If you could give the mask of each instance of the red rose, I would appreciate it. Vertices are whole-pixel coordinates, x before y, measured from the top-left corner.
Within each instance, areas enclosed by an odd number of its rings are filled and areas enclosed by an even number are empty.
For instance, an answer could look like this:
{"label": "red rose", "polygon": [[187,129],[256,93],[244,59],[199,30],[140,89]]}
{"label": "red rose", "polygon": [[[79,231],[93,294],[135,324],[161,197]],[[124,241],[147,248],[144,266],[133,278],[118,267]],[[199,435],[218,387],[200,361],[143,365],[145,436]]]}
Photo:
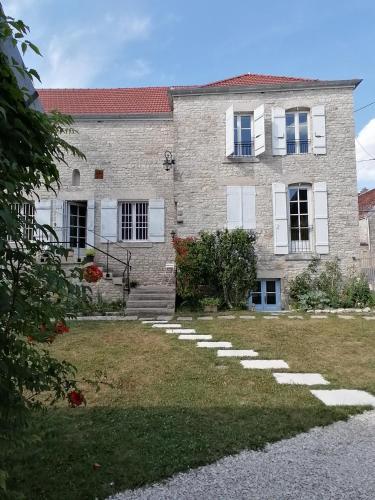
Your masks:
{"label": "red rose", "polygon": [[94,283],[98,281],[103,277],[103,273],[101,269],[96,265],[92,264],[84,268],[83,273],[83,279],[90,283]]}
{"label": "red rose", "polygon": [[85,399],[81,391],[73,390],[68,393],[68,400],[71,407],[77,407],[85,403]]}
{"label": "red rose", "polygon": [[69,332],[70,329],[69,328],[63,321],[58,321],[55,325],[55,333],[60,334],[66,333]]}

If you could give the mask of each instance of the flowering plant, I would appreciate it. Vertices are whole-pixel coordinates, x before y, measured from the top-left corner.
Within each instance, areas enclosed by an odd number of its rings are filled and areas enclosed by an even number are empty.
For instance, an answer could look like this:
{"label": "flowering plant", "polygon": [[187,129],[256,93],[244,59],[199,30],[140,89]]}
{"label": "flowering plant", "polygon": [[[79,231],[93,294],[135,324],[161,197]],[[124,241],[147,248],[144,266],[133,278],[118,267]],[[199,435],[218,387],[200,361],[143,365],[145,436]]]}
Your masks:
{"label": "flowering plant", "polygon": [[93,264],[90,265],[84,268],[83,273],[83,279],[90,283],[95,283],[100,280],[103,276],[103,272],[102,271],[97,265]]}
{"label": "flowering plant", "polygon": [[72,390],[67,395],[69,403],[71,407],[76,407],[80,406],[85,403],[86,406],[86,401],[84,396],[81,391],[77,390]]}

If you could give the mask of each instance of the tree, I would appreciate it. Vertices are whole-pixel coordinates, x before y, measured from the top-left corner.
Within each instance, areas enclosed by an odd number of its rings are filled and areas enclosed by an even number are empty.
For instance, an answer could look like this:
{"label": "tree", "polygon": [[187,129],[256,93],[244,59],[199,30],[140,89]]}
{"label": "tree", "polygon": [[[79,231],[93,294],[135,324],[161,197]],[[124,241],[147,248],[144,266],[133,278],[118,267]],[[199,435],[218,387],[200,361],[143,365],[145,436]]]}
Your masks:
{"label": "tree", "polygon": [[[51,357],[46,346],[67,329],[65,319],[73,309],[73,303],[85,300],[86,290],[78,281],[74,282],[67,277],[61,265],[61,259],[65,254],[65,249],[57,244],[45,243],[58,240],[51,226],[38,224],[29,213],[24,213],[21,208],[23,204],[37,198],[39,189],[54,192],[59,188],[58,164],[66,162],[66,155],[74,155],[84,158],[83,154],[64,139],[66,135],[73,132],[71,118],[57,113],[46,115],[27,106],[30,97],[26,88],[19,88],[15,76],[15,71],[29,78],[39,78],[35,70],[28,70],[13,59],[0,52],[0,289],[0,448],[14,446],[26,437],[22,430],[27,427],[27,418],[31,409],[41,407],[40,395],[45,392],[51,402],[67,397],[71,405],[80,404],[83,400],[74,380],[75,368],[65,361],[61,362]],[[0,41],[10,41],[15,46],[19,43],[23,53],[29,48],[38,53],[38,49],[26,39],[29,29],[24,23],[5,16],[0,9]],[[0,492],[6,488],[6,474],[4,465],[0,464]],[[45,261],[40,263],[41,254]],[[77,272],[73,277],[79,277]]]}

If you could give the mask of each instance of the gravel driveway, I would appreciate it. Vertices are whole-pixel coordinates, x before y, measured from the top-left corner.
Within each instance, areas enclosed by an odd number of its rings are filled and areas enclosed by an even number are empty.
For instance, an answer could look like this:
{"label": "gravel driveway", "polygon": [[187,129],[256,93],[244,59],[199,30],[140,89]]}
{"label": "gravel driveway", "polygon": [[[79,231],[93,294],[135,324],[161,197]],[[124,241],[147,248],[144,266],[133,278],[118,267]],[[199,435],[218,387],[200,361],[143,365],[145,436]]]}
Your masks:
{"label": "gravel driveway", "polygon": [[178,474],[163,483],[156,484],[146,488],[116,494],[111,500],[145,499],[194,500],[202,499],[207,500],[238,499],[287,500],[333,499],[370,500],[375,498],[375,411],[369,411],[352,418],[347,422],[339,422],[323,428],[315,428],[308,432],[268,446],[262,451],[246,451],[234,456],[230,456],[210,465],[187,472]]}

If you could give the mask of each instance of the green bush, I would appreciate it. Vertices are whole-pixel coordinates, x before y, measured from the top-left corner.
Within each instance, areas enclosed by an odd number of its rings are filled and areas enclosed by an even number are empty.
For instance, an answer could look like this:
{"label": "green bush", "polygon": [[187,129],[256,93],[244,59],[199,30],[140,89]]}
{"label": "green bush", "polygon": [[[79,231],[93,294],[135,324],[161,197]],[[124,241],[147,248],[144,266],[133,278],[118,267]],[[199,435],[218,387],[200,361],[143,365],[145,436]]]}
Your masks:
{"label": "green bush", "polygon": [[241,306],[248,296],[255,283],[256,275],[256,258],[254,249],[255,239],[255,234],[241,229],[237,229],[232,231],[222,230],[214,233],[202,232],[198,238],[174,238],[174,246],[176,251],[177,277],[177,292],[181,299],[195,307],[203,297],[214,297],[219,299],[222,304],[230,308]]}
{"label": "green bush", "polygon": [[302,272],[289,282],[289,297],[292,305],[303,310],[329,307],[333,308],[342,307],[350,308],[371,306],[374,305],[374,299],[367,281],[363,275],[356,275],[352,273],[348,276],[344,276],[339,265],[338,259],[325,262],[323,270],[319,272],[320,260],[314,259],[309,265],[306,270]]}

